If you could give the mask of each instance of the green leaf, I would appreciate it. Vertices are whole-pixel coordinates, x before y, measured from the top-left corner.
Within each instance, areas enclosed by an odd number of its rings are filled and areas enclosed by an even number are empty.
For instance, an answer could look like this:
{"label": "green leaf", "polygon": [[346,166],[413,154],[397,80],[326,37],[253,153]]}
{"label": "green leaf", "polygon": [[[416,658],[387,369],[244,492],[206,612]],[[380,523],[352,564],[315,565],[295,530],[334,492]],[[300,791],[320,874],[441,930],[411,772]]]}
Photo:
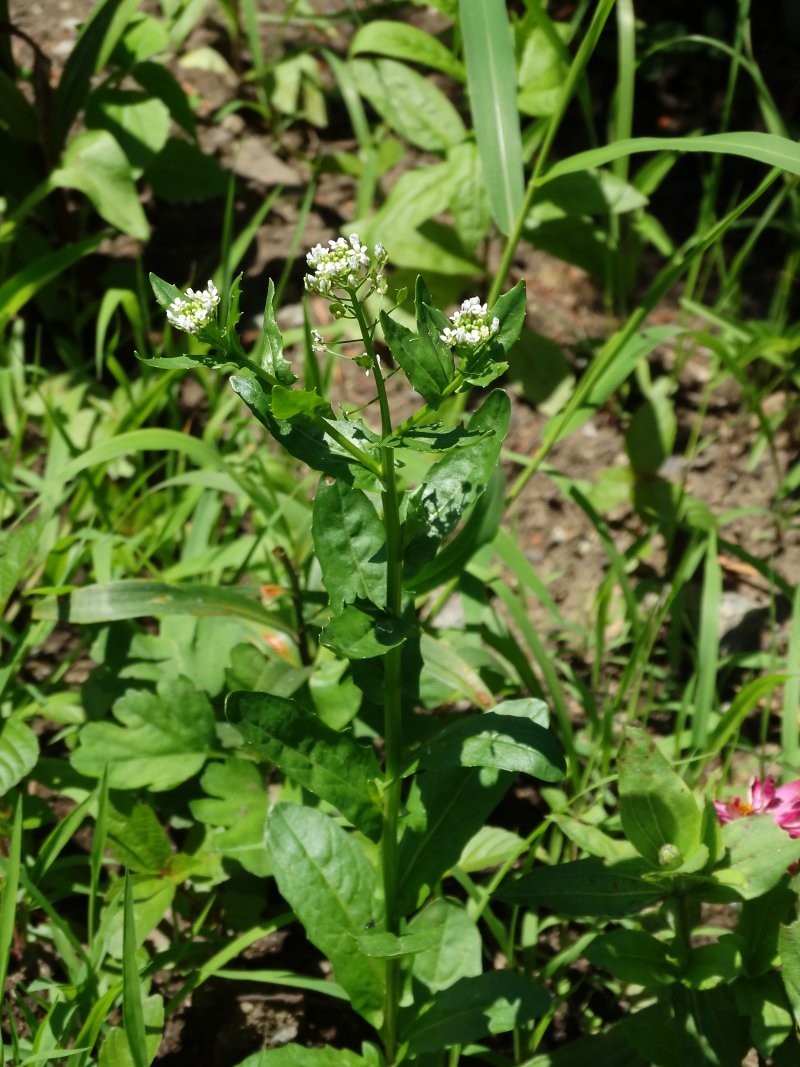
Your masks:
{"label": "green leaf", "polygon": [[453,175],[449,204],[457,234],[464,247],[472,253],[488,233],[492,218],[480,156],[476,145],[468,141],[449,149],[447,160]]}
{"label": "green leaf", "polygon": [[508,971],[492,971],[473,977],[462,978],[445,990],[440,992],[412,1018],[406,1022],[402,1032],[412,1051],[417,1053],[434,1052],[456,1045],[466,1044],[488,1035],[502,1033],[525,1026],[533,1020],[546,1014],[551,1008],[550,998],[545,989],[519,973]]}
{"label": "green leaf", "polygon": [[[142,1015],[145,1038],[145,1063],[150,1064],[154,1060],[161,1044],[164,1025],[164,1007],[163,998],[155,993],[142,1001]],[[125,1030],[120,1027],[112,1027],[100,1047],[99,1056],[99,1067],[139,1067],[131,1052]]]}
{"label": "green leaf", "polygon": [[148,166],[145,175],[158,197],[173,201],[202,200],[224,196],[228,186],[228,176],[213,157],[206,154],[189,141],[174,137],[168,139],[165,145]]}
{"label": "green leaf", "polygon": [[15,588],[36,556],[35,550],[39,543],[45,523],[42,517],[5,531],[0,531],[0,615],[3,611]]}
{"label": "green leaf", "polygon": [[269,802],[262,775],[255,764],[230,757],[223,762],[211,763],[205,768],[199,784],[209,797],[190,801],[189,808],[194,818],[207,825],[221,829],[209,839],[208,846],[227,859],[234,860],[251,873],[262,878],[272,874],[264,843],[264,834]]}
{"label": "green leaf", "polygon": [[750,981],[738,976],[732,988],[738,1013],[750,1020],[749,1032],[756,1049],[764,1060],[771,1059],[776,1050],[794,1033],[794,1023],[792,1013],[788,1008],[779,973],[773,972]]}
{"label": "green leaf", "polygon": [[584,955],[595,966],[604,968],[624,982],[651,987],[675,981],[677,974],[675,963],[671,960],[667,946],[652,935],[637,930],[615,930],[596,937],[585,950]]}
{"label": "green leaf", "polygon": [[563,754],[553,736],[539,724],[521,716],[490,711],[461,718],[445,727],[425,748],[420,757],[420,763],[435,774],[443,767],[489,767],[517,773],[524,773],[548,782],[560,781],[564,776],[566,768]]}
{"label": "green leaf", "polygon": [[130,74],[151,95],[161,100],[167,107],[173,120],[191,137],[195,137],[195,119],[188,97],[171,71],[160,62],[139,62]]}
{"label": "green leaf", "polygon": [[317,413],[327,416],[332,416],[332,410],[329,403],[316,392],[297,389],[288,389],[276,384],[272,391],[272,412],[276,419],[292,421],[297,416],[313,418]]}
{"label": "green leaf", "polygon": [[[150,284],[157,303],[164,310],[168,309],[176,299],[183,299],[184,293],[174,285],[163,280],[152,272],[149,272],[149,278]],[[172,364],[172,358],[168,362]],[[190,359],[193,357],[182,357]]]}
{"label": "green leaf", "polygon": [[527,303],[526,284],[523,278],[514,287],[500,296],[489,312],[489,318],[497,317],[499,321],[499,328],[497,334],[492,338],[492,343],[501,347],[506,355],[517,341],[524,325],[527,309]]}
{"label": "green leaf", "polygon": [[486,492],[480,497],[463,526],[429,563],[425,564],[417,573],[406,580],[404,584],[418,594],[429,592],[464,573],[472,559],[479,549],[493,541],[500,527],[505,511],[505,482],[502,471],[498,468],[491,478]]}
{"label": "green leaf", "polygon": [[780,954],[782,980],[792,1009],[796,1025],[800,1027],[800,919],[791,924],[780,926],[778,942]]}
{"label": "green leaf", "polygon": [[403,644],[414,628],[411,624],[371,606],[368,610],[362,610],[365,602],[360,602],[360,606],[348,605],[328,622],[320,634],[320,643],[338,655],[350,660],[367,659],[384,655],[391,649]]}
{"label": "green leaf", "polygon": [[480,3],[460,0],[459,9],[467,67],[470,106],[490,204],[496,224],[503,234],[511,234],[521,210],[524,196],[524,182],[521,139],[516,97],[514,44],[505,0],[484,0]]}
{"label": "green leaf", "polygon": [[322,478],[313,503],[312,534],[324,585],[328,592],[333,612],[340,612],[345,604],[360,599],[368,600],[380,607],[385,605],[387,574],[385,530],[374,506],[366,494],[339,479],[330,480]]}
{"label": "green leaf", "polygon": [[139,5],[138,0],[103,0],[94,9],[82,28],[77,41],[68,56],[54,96],[50,124],[50,141],[56,150],[63,144],[88,95],[92,79],[102,68]]}
{"label": "green leaf", "polygon": [[123,951],[122,986],[123,1028],[134,1067],[149,1067],[150,1059],[147,1048],[143,1008],[137,960],[137,949],[140,942],[137,938],[130,875],[126,872],[124,888]]}
{"label": "green leaf", "polygon": [[[524,114],[534,116],[552,115],[556,110],[569,67],[564,54],[564,49],[556,47],[557,37],[553,41],[541,27],[535,26],[526,34],[518,72],[519,91],[517,97],[519,110]],[[568,23],[552,23],[554,33],[569,31]]]}
{"label": "green leaf", "polygon": [[19,784],[36,765],[39,754],[38,739],[28,725],[18,719],[9,719],[3,723],[0,733],[0,796],[3,796]]}
{"label": "green leaf", "polygon": [[86,624],[155,616],[183,615],[237,617],[250,620],[286,632],[286,623],[276,614],[262,607],[258,600],[241,591],[190,583],[176,584],[136,579],[128,579],[83,587],[71,593],[67,599],[44,598],[34,606],[35,618],[51,619]]}
{"label": "green leaf", "polygon": [[399,60],[404,60],[436,69],[458,81],[464,81],[465,73],[463,66],[453,55],[450,50],[436,38],[415,26],[402,22],[376,19],[361,26],[351,42],[349,53],[351,57],[368,53],[374,53]]}
{"label": "green leaf", "polygon": [[6,72],[0,69],[0,119],[8,128],[15,138],[25,141],[36,141],[39,127],[38,117],[33,107]]}
{"label": "green leaf", "polygon": [[122,89],[103,85],[92,94],[86,109],[86,123],[90,128],[106,130],[117,142],[124,152],[136,176],[140,176],[143,171],[163,148],[167,140],[171,121],[169,111],[163,102],[142,90]]}
{"label": "green leaf", "polygon": [[75,136],[65,149],[60,166],[50,175],[53,186],[79,189],[88,197],[100,216],[115,228],[140,240],[148,240],[150,228],[139,200],[130,163],[115,138],[107,130],[89,130]]}
{"label": "green leaf", "polygon": [[478,976],[482,969],[482,940],[476,923],[471,919],[462,905],[450,900],[440,898],[434,900],[414,917],[408,927],[409,934],[426,939],[424,950],[415,955],[411,965],[412,977],[433,993],[449,987],[461,978]]}
{"label": "green leaf", "polygon": [[454,363],[451,349],[440,340],[440,333],[448,321],[442,314],[429,306],[432,299],[422,278],[418,277],[416,282],[415,301],[417,328],[416,335],[383,312],[380,316],[381,326],[386,341],[395,359],[404,371],[411,385],[426,401],[431,407],[437,408],[441,402],[443,392],[454,376]]}
{"label": "green leaf", "polygon": [[629,729],[621,745],[618,762],[619,772],[620,811],[623,827],[628,838],[642,856],[654,867],[669,867],[665,860],[667,852],[680,862],[689,858],[701,845],[703,822],[702,809],[688,787],[672,769],[653,741],[641,730]]}
{"label": "green leaf", "polygon": [[[275,319],[274,308],[274,283],[270,278],[263,317],[261,332],[251,355],[253,361],[282,385],[290,388],[297,379],[293,372],[290,364],[283,356],[283,339]],[[277,418],[284,417],[276,413]]]}
{"label": "green leaf", "polygon": [[127,811],[110,808],[108,820],[108,837],[110,849],[117,860],[134,873],[159,876],[168,868],[173,857],[172,846],[158,817],[150,805],[141,802],[128,805]]}
{"label": "green leaf", "polygon": [[339,733],[304,711],[293,701],[263,693],[233,692],[226,699],[226,717],[262,757],[275,764],[287,776],[336,808],[366,835],[376,840],[381,836],[382,812],[378,802],[379,793],[375,784],[382,777],[373,748],[360,745],[350,734]]}
{"label": "green leaf", "polygon": [[597,217],[603,219],[641,209],[649,203],[648,198],[636,188],[612,172],[601,169],[565,175],[550,182],[543,186],[525,221],[526,226],[533,229],[543,222],[572,217]]}
{"label": "green leaf", "polygon": [[716,942],[692,947],[685,960],[681,962],[681,981],[690,988],[698,990],[710,989],[722,984],[733,983],[742,973],[742,940],[738,933],[721,935]]}
{"label": "green leaf", "polygon": [[335,478],[340,478],[352,484],[354,480],[354,469],[357,465],[349,455],[337,449],[326,437],[319,425],[309,420],[298,420],[295,424],[275,419],[271,412],[269,396],[259,382],[252,378],[234,375],[229,381],[232,388],[244,401],[259,421],[283,448],[291,455],[313,469]]}
{"label": "green leaf", "polygon": [[466,138],[466,129],[456,109],[442,91],[424,77],[404,64],[388,59],[372,61],[354,59],[348,65],[359,93],[366,98],[391,129],[419,148],[429,151],[442,152]]}
{"label": "green leaf", "polygon": [[32,299],[39,290],[54,278],[65,272],[74,264],[89,254],[107,237],[107,233],[99,233],[39,257],[32,263],[13,275],[0,286],[0,328],[4,327],[22,307]]}
{"label": "green leaf", "polygon": [[645,137],[626,139],[595,149],[579,153],[558,162],[550,168],[542,179],[544,183],[566,174],[581,172],[637,153],[654,151],[701,152],[740,156],[784,170],[791,174],[800,175],[800,145],[793,140],[772,134],[749,131],[668,138]]}
{"label": "green leaf", "polygon": [[187,679],[166,679],[157,686],[157,693],[130,690],[114,704],[113,713],[122,725],[107,722],[89,723],[79,733],[79,745],[72,757],[73,766],[81,773],[91,777],[100,777],[107,766],[110,788],[129,789],[147,787],[154,791],[168,790],[195,775],[202,768],[214,738],[214,714],[206,695],[197,691]]}
{"label": "green leaf", "polygon": [[279,890],[306,929],[309,938],[330,959],[336,979],[349,995],[354,1008],[377,1028],[381,1023],[386,969],[380,961],[363,956],[357,949],[357,940],[369,925],[382,918],[375,902],[379,879],[355,837],[338,826],[331,818],[312,808],[279,803],[272,809],[267,824],[267,847]]}
{"label": "green leaf", "polygon": [[433,638],[430,634],[422,633],[420,648],[423,660],[423,683],[433,680],[439,692],[438,703],[460,698],[466,698],[480,708],[488,709],[493,703],[492,695],[479,674],[456,650],[451,644],[442,639]]}
{"label": "green leaf", "polygon": [[406,537],[409,543],[406,553],[409,573],[413,575],[434,555],[437,544],[452,532],[464,512],[484,493],[495,470],[510,418],[510,402],[503,390],[494,390],[486,398],[481,406],[472,416],[467,425],[470,432],[482,433],[493,429],[494,434],[468,450],[459,450],[447,455],[432,466],[421,485],[409,497]]}
{"label": "green leaf", "polygon": [[660,888],[642,878],[652,868],[640,859],[627,859],[606,864],[594,857],[570,863],[538,867],[533,872],[505,885],[499,895],[506,901],[530,907],[551,907],[562,915],[619,918],[634,914],[657,901],[662,894]]}
{"label": "green leaf", "polygon": [[800,858],[800,839],[790,838],[786,831],[775,824],[769,814],[755,814],[744,818],[734,820],[722,827],[722,842],[729,855],[727,866],[713,870],[713,879],[717,884],[732,888],[745,900],[753,899],[767,892],[780,882],[792,864]]}
{"label": "green leaf", "polygon": [[505,794],[513,781],[513,775],[486,769],[445,768],[439,771],[415,776],[406,805],[408,811],[399,848],[400,896],[403,912],[413,912],[445,873],[457,864],[463,849]]}
{"label": "green leaf", "polygon": [[468,874],[503,865],[508,861],[514,859],[527,851],[526,842],[517,834],[502,828],[487,825],[481,828],[465,845],[457,864],[460,870]]}

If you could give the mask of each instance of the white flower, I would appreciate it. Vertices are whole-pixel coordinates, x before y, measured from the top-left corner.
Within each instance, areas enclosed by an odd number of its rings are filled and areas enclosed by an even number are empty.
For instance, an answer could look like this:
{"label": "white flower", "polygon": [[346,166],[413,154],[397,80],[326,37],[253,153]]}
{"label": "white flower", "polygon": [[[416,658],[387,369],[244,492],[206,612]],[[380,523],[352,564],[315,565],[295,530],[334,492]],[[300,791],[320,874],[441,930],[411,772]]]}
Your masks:
{"label": "white flower", "polygon": [[185,292],[184,297],[176,297],[168,308],[166,313],[169,322],[176,328],[188,333],[193,334],[206,325],[213,316],[214,310],[219,303],[219,293],[213,282],[209,279],[206,290],[196,291],[190,288]]}
{"label": "white flower", "polygon": [[457,346],[474,350],[482,345],[498,332],[500,323],[496,316],[489,320],[487,303],[481,304],[479,297],[475,296],[464,301],[460,309],[449,317],[453,327],[446,327],[440,335],[440,339],[450,347]]}
{"label": "white flower", "polygon": [[304,279],[305,289],[328,298],[347,299],[354,290],[359,290],[366,281],[371,285],[368,292],[360,294],[359,299],[364,299],[371,291],[385,292],[385,282],[383,278],[383,269],[388,257],[382,245],[376,244],[372,257],[357,234],[351,234],[347,240],[343,237],[329,241],[327,247],[317,243],[306,255],[309,270]]}
{"label": "white flower", "polygon": [[312,330],[311,334],[312,342],[311,346],[313,351],[320,353],[324,353],[326,351],[326,347],[324,339],[321,333],[317,330]]}

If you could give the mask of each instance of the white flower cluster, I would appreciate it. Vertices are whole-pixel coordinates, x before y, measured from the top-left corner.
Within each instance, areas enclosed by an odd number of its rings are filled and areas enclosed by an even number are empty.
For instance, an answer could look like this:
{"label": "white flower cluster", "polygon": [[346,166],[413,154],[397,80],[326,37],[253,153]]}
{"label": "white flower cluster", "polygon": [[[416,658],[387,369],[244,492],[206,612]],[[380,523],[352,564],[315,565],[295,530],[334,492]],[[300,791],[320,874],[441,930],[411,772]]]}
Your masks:
{"label": "white flower cluster", "polygon": [[220,299],[218,291],[213,282],[209,279],[206,290],[194,291],[191,287],[186,291],[183,298],[176,297],[167,310],[168,321],[175,327],[185,332],[193,334],[208,323]]}
{"label": "white flower cluster", "polygon": [[358,234],[351,234],[348,239],[342,237],[329,241],[327,247],[317,243],[307,254],[307,261],[310,271],[305,277],[305,288],[326,297],[349,295],[349,291],[358,289],[364,281],[370,280],[373,289],[383,295],[386,291],[386,283],[382,272],[389,256],[381,244],[376,244],[372,256],[368,254],[367,246],[362,244]]}
{"label": "white flower cluster", "polygon": [[458,346],[475,350],[498,332],[500,324],[496,316],[489,321],[487,304],[481,304],[479,297],[475,296],[464,301],[459,310],[449,317],[454,328],[446,327],[439,338],[450,347]]}

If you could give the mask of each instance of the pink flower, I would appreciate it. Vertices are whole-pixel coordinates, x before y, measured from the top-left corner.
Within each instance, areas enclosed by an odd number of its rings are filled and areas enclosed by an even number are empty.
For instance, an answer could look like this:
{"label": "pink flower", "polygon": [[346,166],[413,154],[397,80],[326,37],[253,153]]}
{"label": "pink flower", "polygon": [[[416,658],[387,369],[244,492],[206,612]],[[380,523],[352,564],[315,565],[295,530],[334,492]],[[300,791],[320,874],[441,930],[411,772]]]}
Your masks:
{"label": "pink flower", "polygon": [[726,802],[715,801],[715,807],[721,824],[728,823],[734,819],[760,813],[769,813],[776,824],[786,831],[793,838],[800,838],[800,779],[776,788],[774,779],[769,776],[762,781],[754,779],[750,787],[749,801],[738,797]]}

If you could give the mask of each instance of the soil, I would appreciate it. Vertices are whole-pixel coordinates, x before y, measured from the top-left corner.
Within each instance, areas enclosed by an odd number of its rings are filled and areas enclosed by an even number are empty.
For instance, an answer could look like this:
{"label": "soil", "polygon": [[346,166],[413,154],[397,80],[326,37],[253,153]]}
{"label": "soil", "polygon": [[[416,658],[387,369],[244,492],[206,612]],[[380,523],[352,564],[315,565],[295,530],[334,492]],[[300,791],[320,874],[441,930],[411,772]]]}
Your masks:
{"label": "soil", "polygon": [[[763,562],[791,584],[800,572],[800,530],[786,521],[778,497],[780,480],[797,458],[796,428],[788,422],[777,433],[775,454],[752,455],[759,425],[743,404],[740,392],[728,385],[714,392],[704,409],[710,354],[665,347],[653,354],[653,367],[667,368],[680,359],[676,405],[680,441],[687,441],[701,418],[703,446],[689,463],[677,459],[664,474],[703,501],[716,516],[737,512],[723,530],[729,545]],[[175,69],[201,99],[201,144],[241,176],[235,210],[240,227],[276,183],[285,189],[257,236],[245,263],[245,291],[261,296],[266,276],[278,277],[291,243],[309,173],[307,162],[322,143],[347,151],[355,149],[344,116],[334,114],[326,131],[296,124],[278,133],[265,129],[253,116],[236,113],[216,125],[210,119],[220,107],[250,91],[236,76]],[[370,1035],[353,1014],[319,995],[249,982],[213,980],[196,990],[170,1019],[157,1062],[165,1067],[232,1067],[252,1051],[293,1041],[355,1048]],[[609,561],[594,525],[580,508],[564,497],[553,477],[539,472],[516,500],[508,520],[521,548],[540,573],[566,620],[584,626],[592,619],[598,585]],[[529,296],[529,326],[557,342],[570,366],[579,372],[591,345],[606,338],[615,324],[604,308],[602,293],[584,272],[522,244],[509,281],[525,278]],[[200,277],[213,260],[222,226],[222,202],[147,205],[155,235],[145,251],[146,267],[167,278]],[[755,568],[728,549],[721,553],[726,593],[720,631],[741,652],[786,645],[785,622],[770,616],[768,587]],[[725,66],[710,65],[698,83],[680,84],[678,71],[670,64],[644,93],[639,132],[680,132],[715,124]],[[548,456],[549,466],[594,484],[603,472],[625,465],[624,411],[603,409]],[[10,20],[32,37],[51,60],[55,81],[74,43],[78,27],[94,6],[91,0],[11,0]],[[350,179],[322,172],[301,248],[335,236],[354,214],[354,188]],[[236,966],[292,970],[323,976],[326,965],[298,931],[257,944]],[[530,405],[519,382],[507,383],[515,397],[507,452],[527,457],[536,449],[547,417]],[[671,185],[670,204],[656,199],[655,214],[674,217],[677,231],[694,225],[698,170],[682,163],[683,184]],[[773,89],[788,120],[800,106],[800,93],[793,78],[795,53],[781,40],[771,42],[788,61],[775,63]],[[643,530],[628,496],[613,509],[607,521],[618,550],[624,550]],[[336,367],[336,393],[351,402],[370,399],[371,383],[353,363],[343,359]],[[503,814],[508,822],[536,820],[538,795],[520,785]],[[292,267],[283,314],[286,323],[299,322],[302,261]],[[698,12],[704,5],[674,2],[656,5],[665,21],[669,12],[699,33]],[[212,10],[188,43],[189,49],[225,39]],[[641,568],[661,581],[669,564],[668,545],[658,544]],[[121,239],[104,248],[109,262],[139,253]],[[407,8],[402,16],[436,28],[438,16],[422,8]],[[650,323],[675,322],[681,312],[669,302],[657,310]],[[410,403],[398,376],[389,383],[397,411]],[[341,51],[346,47],[346,22],[340,23],[330,44]],[[310,6],[324,14],[350,5],[320,0]],[[770,280],[753,285],[752,302],[756,310]],[[770,31],[754,10],[754,33],[765,39]],[[505,463],[510,484],[521,469],[511,457]],[[260,8],[283,13],[286,4],[272,0]],[[758,127],[758,117],[743,115],[740,127]],[[643,19],[655,2],[641,4]],[[777,411],[787,398],[774,397]]]}

